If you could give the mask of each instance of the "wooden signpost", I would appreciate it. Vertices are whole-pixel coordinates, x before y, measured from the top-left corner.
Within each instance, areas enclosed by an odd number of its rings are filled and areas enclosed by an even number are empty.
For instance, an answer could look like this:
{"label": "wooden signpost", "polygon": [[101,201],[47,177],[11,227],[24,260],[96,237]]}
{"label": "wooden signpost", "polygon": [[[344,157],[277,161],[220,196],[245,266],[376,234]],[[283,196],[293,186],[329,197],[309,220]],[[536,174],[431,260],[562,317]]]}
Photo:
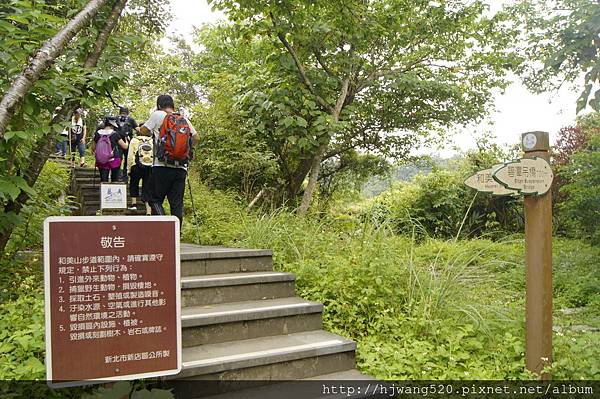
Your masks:
{"label": "wooden signpost", "polygon": [[[554,176],[549,163],[549,137],[548,132],[526,132],[522,136],[522,145],[525,153],[524,158],[478,172],[465,181],[467,185],[480,191],[500,195],[523,194],[525,210],[526,321],[526,368],[544,379],[551,379],[551,374],[542,370],[552,364],[552,198],[550,190]],[[490,176],[495,183],[507,190],[510,194],[499,194],[503,192],[488,180]]]}

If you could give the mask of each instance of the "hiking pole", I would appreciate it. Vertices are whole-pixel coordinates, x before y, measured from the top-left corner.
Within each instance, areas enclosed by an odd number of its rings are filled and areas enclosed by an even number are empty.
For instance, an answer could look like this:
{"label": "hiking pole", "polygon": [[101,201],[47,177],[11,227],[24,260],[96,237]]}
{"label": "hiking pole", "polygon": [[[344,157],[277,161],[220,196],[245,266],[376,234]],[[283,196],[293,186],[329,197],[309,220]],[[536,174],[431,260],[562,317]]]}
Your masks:
{"label": "hiking pole", "polygon": [[197,214],[195,205],[193,197],[191,183],[188,175],[187,181],[190,194],[191,203],[194,214],[195,222],[196,225],[197,239],[198,244],[200,244],[200,231],[199,227]]}

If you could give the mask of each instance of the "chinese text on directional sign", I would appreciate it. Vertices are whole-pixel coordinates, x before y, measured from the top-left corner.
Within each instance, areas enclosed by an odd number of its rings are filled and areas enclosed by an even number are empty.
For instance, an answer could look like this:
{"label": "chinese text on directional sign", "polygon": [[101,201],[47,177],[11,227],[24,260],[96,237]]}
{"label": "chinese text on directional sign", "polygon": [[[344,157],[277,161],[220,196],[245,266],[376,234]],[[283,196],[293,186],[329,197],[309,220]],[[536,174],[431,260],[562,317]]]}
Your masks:
{"label": "chinese text on directional sign", "polygon": [[537,157],[520,159],[506,164],[497,170],[493,175],[494,179],[509,189],[516,190],[523,194],[530,195],[543,195],[550,189],[553,179],[553,174],[550,166],[547,161],[542,158]]}
{"label": "chinese text on directional sign", "polygon": [[494,165],[492,168],[480,171],[468,178],[465,182],[466,185],[479,191],[493,194],[494,195],[513,195],[517,194],[534,195],[541,195],[545,193],[550,189],[553,178],[553,174],[548,162],[541,158],[535,157],[533,158],[525,158],[504,164],[498,165]]}
{"label": "chinese text on directional sign", "polygon": [[507,195],[514,195],[518,194],[518,191],[508,189],[493,179],[493,173],[499,168],[504,165],[500,164],[499,165],[495,165],[491,168],[480,171],[468,178],[465,182],[466,185],[479,191],[489,193],[500,196]]}

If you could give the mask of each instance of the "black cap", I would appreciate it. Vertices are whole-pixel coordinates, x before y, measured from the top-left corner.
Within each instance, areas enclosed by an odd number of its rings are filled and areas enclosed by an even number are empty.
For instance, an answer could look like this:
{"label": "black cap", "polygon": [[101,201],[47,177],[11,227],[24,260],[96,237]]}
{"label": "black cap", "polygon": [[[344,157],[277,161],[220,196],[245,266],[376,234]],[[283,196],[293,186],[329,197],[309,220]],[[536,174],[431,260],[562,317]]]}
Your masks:
{"label": "black cap", "polygon": [[117,118],[112,116],[111,116],[104,118],[104,124],[105,126],[110,125],[112,126],[116,129],[120,128],[119,127],[117,120]]}
{"label": "black cap", "polygon": [[119,113],[121,114],[126,113],[124,114],[129,114],[129,109],[127,107],[123,106],[122,105],[119,109]]}

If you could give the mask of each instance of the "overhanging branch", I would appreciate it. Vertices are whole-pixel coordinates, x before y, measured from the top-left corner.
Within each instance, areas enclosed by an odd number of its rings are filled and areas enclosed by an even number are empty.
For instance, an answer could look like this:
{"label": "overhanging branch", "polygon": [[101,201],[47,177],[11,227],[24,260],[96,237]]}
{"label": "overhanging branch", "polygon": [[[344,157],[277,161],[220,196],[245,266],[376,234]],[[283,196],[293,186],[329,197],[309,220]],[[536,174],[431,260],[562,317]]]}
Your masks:
{"label": "overhanging branch", "polygon": [[308,89],[315,97],[318,103],[329,113],[333,113],[333,109],[316,91],[306,72],[306,71],[297,54],[295,50],[287,40],[284,33],[280,31],[274,16],[270,13],[271,20],[274,27],[276,31],[277,36],[288,52],[292,57],[300,75],[303,83]]}

